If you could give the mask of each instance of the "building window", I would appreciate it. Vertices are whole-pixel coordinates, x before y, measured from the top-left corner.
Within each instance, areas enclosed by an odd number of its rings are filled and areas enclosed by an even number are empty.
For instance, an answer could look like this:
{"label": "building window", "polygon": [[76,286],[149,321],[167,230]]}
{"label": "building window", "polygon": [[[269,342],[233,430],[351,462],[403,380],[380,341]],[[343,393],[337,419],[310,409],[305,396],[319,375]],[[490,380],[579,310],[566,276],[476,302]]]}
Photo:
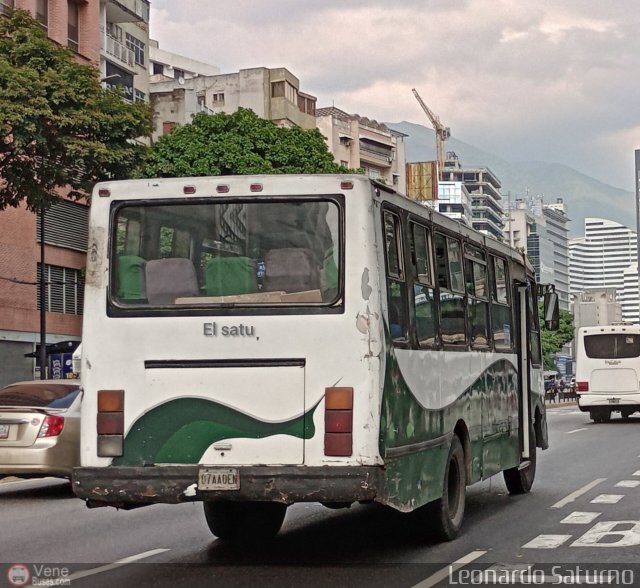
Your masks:
{"label": "building window", "polygon": [[123,31],[121,27],[113,23],[107,23],[107,35],[111,37],[121,43],[123,39]]}
{"label": "building window", "polygon": [[130,34],[126,32],[126,47],[134,52],[135,63],[138,65],[143,66],[145,65],[145,45],[142,41]]}
{"label": "building window", "polygon": [[[45,242],[48,244],[85,252],[87,248],[88,234],[88,221],[89,207],[84,205],[64,200],[60,200],[50,207],[45,214]],[[41,214],[37,212],[36,239],[39,243],[40,237]]]}
{"label": "building window", "polygon": [[74,2],[69,0],[68,5],[68,47],[75,52],[79,52],[79,12],[78,5]]}
{"label": "building window", "polygon": [[215,104],[219,105],[222,103],[224,103],[225,97],[224,93],[214,93],[212,96],[212,102]]}
{"label": "building window", "polygon": [[134,101],[137,102],[145,102],[146,100],[146,94],[137,89],[134,89]]}
{"label": "building window", "polygon": [[278,81],[276,82],[272,82],[271,87],[271,96],[274,98],[283,97],[295,104],[297,104],[297,100],[298,92],[293,86],[288,83],[284,81]]}
{"label": "building window", "polygon": [[0,0],[0,15],[5,15],[9,16],[14,8],[15,8],[15,0]]}
{"label": "building window", "polygon": [[183,80],[185,77],[185,71],[181,69],[175,68],[174,69],[174,79],[178,80],[182,78]]}
{"label": "building window", "polygon": [[164,75],[164,66],[163,64],[154,62],[153,64],[153,68],[152,70],[154,75]]}
{"label": "building window", "polygon": [[[51,312],[75,315],[81,315],[83,307],[84,279],[80,271],[81,270],[46,264],[45,265],[46,301],[45,311]],[[40,287],[37,290],[37,308],[41,309]],[[39,262],[37,269],[39,278],[41,265]]]}
{"label": "building window", "polygon": [[36,7],[36,18],[43,28],[46,29],[48,28],[48,0],[37,0]]}

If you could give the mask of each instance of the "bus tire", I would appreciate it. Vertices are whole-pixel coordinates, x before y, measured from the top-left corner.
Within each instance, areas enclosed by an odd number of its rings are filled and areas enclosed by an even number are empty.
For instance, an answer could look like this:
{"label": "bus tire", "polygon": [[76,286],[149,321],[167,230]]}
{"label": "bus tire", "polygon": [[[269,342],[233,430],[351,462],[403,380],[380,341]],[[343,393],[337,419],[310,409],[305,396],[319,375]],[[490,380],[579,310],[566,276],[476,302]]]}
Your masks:
{"label": "bus tire", "polygon": [[536,437],[534,428],[532,424],[530,431],[529,438],[529,464],[522,468],[517,466],[503,471],[503,476],[509,494],[516,495],[529,493],[533,485],[535,477],[537,460],[536,453]]}
{"label": "bus tire", "polygon": [[425,518],[431,531],[436,538],[443,541],[453,540],[457,535],[463,523],[466,497],[466,467],[463,447],[458,436],[454,434],[449,451],[443,481],[443,494],[441,498],[423,507]]}
{"label": "bus tire", "polygon": [[287,509],[287,505],[273,502],[242,502],[204,501],[204,511],[207,524],[212,534],[224,541],[240,543],[253,543],[273,538],[279,531],[283,524]]}

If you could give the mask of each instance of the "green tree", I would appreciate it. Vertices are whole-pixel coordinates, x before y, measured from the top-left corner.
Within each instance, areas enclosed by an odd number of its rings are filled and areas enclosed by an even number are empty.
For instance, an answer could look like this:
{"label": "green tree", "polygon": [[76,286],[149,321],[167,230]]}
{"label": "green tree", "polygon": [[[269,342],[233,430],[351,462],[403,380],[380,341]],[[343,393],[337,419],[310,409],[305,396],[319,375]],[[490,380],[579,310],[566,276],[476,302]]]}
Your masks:
{"label": "green tree", "polygon": [[571,341],[574,337],[573,314],[566,311],[560,310],[559,316],[560,322],[558,331],[550,331],[545,328],[544,324],[542,303],[540,303],[539,309],[541,336],[542,353],[544,364],[544,369],[551,370],[555,369],[554,358],[555,353],[559,352],[565,344]]}
{"label": "green tree", "polygon": [[57,200],[61,189],[68,189],[71,197],[87,196],[96,180],[126,178],[141,165],[147,148],[135,141],[136,137],[149,136],[151,128],[151,109],[145,104],[123,102],[120,91],[104,89],[100,84],[97,67],[78,63],[71,51],[50,41],[40,25],[27,11],[15,10],[10,18],[0,18],[0,210],[10,206],[17,206],[24,201],[30,210],[45,208]]}
{"label": "green tree", "polygon": [[170,177],[189,176],[305,173],[344,173],[352,171],[334,162],[318,129],[306,130],[299,127],[285,128],[279,127],[271,121],[260,118],[251,110],[242,108],[232,114],[213,114],[197,113],[190,124],[176,127],[171,133],[162,137],[152,148],[142,174],[147,177]]}

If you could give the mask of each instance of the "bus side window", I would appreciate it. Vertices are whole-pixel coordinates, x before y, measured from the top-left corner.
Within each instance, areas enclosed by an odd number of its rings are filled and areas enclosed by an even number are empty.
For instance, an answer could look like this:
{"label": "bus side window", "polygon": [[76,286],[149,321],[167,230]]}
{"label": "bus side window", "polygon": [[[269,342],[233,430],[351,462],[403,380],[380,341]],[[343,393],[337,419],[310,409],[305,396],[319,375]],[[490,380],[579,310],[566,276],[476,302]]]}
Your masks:
{"label": "bus side window", "polygon": [[512,350],[512,317],[508,284],[509,286],[508,268],[505,259],[490,255],[491,265],[490,279],[491,301],[491,324],[492,336],[496,351],[503,352],[507,352]]}
{"label": "bus side window", "polygon": [[465,276],[467,285],[469,320],[469,332],[472,349],[481,350],[488,350],[490,345],[489,332],[488,292],[486,259],[484,252],[474,247],[465,246]]}
{"label": "bus side window", "polygon": [[445,345],[454,345],[460,347],[466,347],[465,308],[464,280],[462,270],[462,256],[460,242],[455,239],[436,233],[434,237],[434,246],[437,266],[440,302],[439,309],[439,317],[441,341]]}
{"label": "bus side window", "polygon": [[428,231],[425,227],[411,222],[411,256],[413,268],[413,285],[414,295],[411,299],[414,309],[417,336],[420,347],[432,347],[435,343],[436,335],[435,312],[434,292],[430,258],[431,258],[429,244]]}
{"label": "bus side window", "polygon": [[385,243],[386,271],[386,277],[388,296],[388,319],[391,338],[396,343],[407,343],[408,312],[406,298],[406,284],[403,260],[402,237],[400,218],[395,214],[385,210],[383,214],[383,223]]}

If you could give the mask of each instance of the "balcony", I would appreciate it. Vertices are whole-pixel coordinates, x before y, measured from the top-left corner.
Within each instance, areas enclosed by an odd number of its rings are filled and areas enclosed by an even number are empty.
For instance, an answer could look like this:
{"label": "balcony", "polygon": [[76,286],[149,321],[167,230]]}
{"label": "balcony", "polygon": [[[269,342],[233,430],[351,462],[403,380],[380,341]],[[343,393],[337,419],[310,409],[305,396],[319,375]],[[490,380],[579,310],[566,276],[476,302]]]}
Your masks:
{"label": "balcony", "polygon": [[135,56],[133,51],[117,40],[108,34],[103,36],[105,45],[104,49],[106,54],[113,58],[118,64],[123,65],[133,72],[135,71]]}
{"label": "balcony", "polygon": [[8,16],[12,16],[11,15],[15,7],[15,0],[0,0],[0,15]]}
{"label": "balcony", "polygon": [[106,6],[106,18],[107,22],[119,23],[126,22],[149,22],[149,4],[148,0],[108,0]]}

